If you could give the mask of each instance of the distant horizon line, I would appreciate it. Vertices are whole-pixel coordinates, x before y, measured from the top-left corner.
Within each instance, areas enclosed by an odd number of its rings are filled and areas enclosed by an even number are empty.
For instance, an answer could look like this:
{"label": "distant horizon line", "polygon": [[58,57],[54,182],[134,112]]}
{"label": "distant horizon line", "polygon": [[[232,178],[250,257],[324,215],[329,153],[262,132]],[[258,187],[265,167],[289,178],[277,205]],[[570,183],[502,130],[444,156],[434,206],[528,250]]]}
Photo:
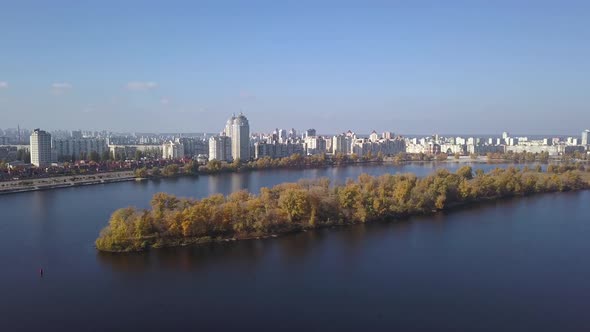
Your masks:
{"label": "distant horizon line", "polygon": [[[502,136],[503,132],[508,132],[511,137],[538,136],[555,136],[559,137],[566,136],[576,137],[588,129],[583,129],[576,134],[570,133],[565,134],[549,133],[511,133],[508,131],[500,131],[496,133],[411,133],[401,133],[394,131],[375,131],[380,135],[385,132],[392,132],[395,136],[412,137],[424,137],[436,135],[445,137],[458,136],[491,137]],[[216,135],[220,133],[220,131],[213,132],[201,131],[135,131],[129,130],[121,131],[105,129],[43,129],[42,127],[28,128],[19,127],[21,131],[25,130],[32,131],[36,129],[40,129],[50,132],[64,131],[65,132],[79,131],[86,132],[101,132],[105,131],[117,134],[127,134],[138,135],[142,134],[165,135],[183,135],[187,134],[198,135]],[[319,133],[315,136],[333,136],[343,134],[350,130],[357,135],[365,136],[369,136],[372,132],[367,133],[357,132],[351,129],[348,129],[337,133]],[[274,129],[270,131],[251,131],[251,134],[266,134],[271,133]],[[298,136],[304,133],[307,129],[306,130],[296,131]],[[0,128],[0,129],[5,130],[17,129],[19,128]],[[287,130],[286,128],[277,128]],[[307,128],[311,129],[315,128]]]}

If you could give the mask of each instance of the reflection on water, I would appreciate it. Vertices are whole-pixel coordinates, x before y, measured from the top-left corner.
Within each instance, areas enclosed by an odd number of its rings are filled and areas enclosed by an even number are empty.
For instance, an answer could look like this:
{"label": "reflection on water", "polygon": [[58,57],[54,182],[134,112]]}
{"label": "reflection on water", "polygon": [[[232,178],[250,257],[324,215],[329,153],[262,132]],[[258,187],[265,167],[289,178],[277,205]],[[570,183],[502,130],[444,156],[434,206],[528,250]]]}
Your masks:
{"label": "reflection on water", "polygon": [[[37,219],[41,219],[46,217],[46,211],[51,210],[52,205],[55,200],[55,195],[52,194],[52,191],[48,190],[40,191],[31,192],[30,202],[29,207],[27,207],[31,209],[32,217]],[[61,190],[72,190],[70,189],[58,189]]]}
{"label": "reflection on water", "polygon": [[191,271],[205,270],[210,267],[221,263],[230,265],[235,264],[246,266],[253,266],[264,255],[268,254],[277,249],[277,242],[270,239],[241,241],[224,242],[204,245],[170,248],[163,248],[141,253],[130,253],[118,254],[97,252],[97,260],[104,266],[123,273],[138,273],[150,270]]}
{"label": "reflection on water", "polygon": [[218,174],[207,176],[208,192],[209,195],[219,193],[226,194],[238,191],[245,189],[251,189],[251,180],[252,176],[251,173],[226,173],[222,174]]}

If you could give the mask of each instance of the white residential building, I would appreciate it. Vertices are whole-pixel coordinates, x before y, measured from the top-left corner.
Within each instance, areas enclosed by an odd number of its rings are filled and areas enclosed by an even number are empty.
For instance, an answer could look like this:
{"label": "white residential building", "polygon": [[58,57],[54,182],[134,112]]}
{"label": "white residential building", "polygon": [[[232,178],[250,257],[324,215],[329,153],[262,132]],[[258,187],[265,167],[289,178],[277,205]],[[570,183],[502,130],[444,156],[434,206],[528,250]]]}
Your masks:
{"label": "white residential building", "polygon": [[309,136],[304,139],[305,149],[308,155],[318,154],[325,153],[327,148],[326,147],[326,140],[322,137],[313,136]]}
{"label": "white residential building", "polygon": [[335,154],[339,153],[346,154],[350,154],[352,151],[352,144],[353,138],[352,136],[344,135],[338,135],[333,137],[332,142],[332,153]]}
{"label": "white residential building", "polygon": [[405,147],[405,151],[408,153],[416,154],[419,153],[426,153],[428,149],[423,145],[421,144],[417,144],[410,141]]}
{"label": "white residential building", "polygon": [[30,147],[31,163],[38,167],[47,166],[51,164],[52,160],[51,138],[50,134],[44,131],[39,129],[35,129],[30,137]]}
{"label": "white residential building", "polygon": [[232,142],[230,137],[226,136],[214,136],[209,139],[209,160],[228,161],[232,160],[231,144]]}
{"label": "white residential building", "polygon": [[379,139],[379,137],[376,131],[372,131],[372,132],[369,137],[369,141],[373,142],[377,142]]}
{"label": "white residential building", "polygon": [[91,152],[96,152],[99,156],[109,149],[105,138],[71,138],[69,139],[58,139],[53,141],[53,150],[58,161],[61,159],[65,158],[69,160],[70,158],[79,159],[83,156],[88,158]]}
{"label": "white residential building", "polygon": [[165,159],[179,159],[184,158],[184,146],[181,142],[176,142],[168,141],[162,145],[162,157]]}
{"label": "white residential building", "polygon": [[232,117],[231,136],[231,154],[233,159],[239,159],[243,161],[246,161],[250,159],[250,136],[249,123],[247,118],[242,114],[236,117]]}
{"label": "white residential building", "polygon": [[276,158],[282,158],[290,156],[296,154],[303,155],[305,151],[303,143],[299,143],[288,141],[284,143],[278,142],[280,141],[270,142],[271,143],[263,142],[256,142],[254,145],[254,158],[257,159],[265,157]]}
{"label": "white residential building", "polygon": [[382,138],[385,139],[393,139],[394,137],[394,133],[389,131],[386,131],[382,133]]}
{"label": "white residential building", "polygon": [[508,152],[511,151],[517,153],[521,153],[525,152],[536,153],[546,152],[550,155],[557,155],[565,151],[565,146],[555,145],[557,146],[535,145],[517,145],[515,146],[506,146],[504,151]]}

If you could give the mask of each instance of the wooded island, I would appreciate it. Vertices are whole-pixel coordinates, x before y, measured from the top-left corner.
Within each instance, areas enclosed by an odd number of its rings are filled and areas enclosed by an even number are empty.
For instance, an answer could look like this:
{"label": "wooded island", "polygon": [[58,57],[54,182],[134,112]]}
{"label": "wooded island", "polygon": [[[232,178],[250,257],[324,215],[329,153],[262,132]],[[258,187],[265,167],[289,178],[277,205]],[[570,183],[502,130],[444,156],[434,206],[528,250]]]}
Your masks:
{"label": "wooded island", "polygon": [[362,174],[356,181],[350,180],[344,185],[331,185],[328,179],[302,180],[297,183],[285,183],[269,188],[262,188],[257,195],[243,190],[226,196],[216,194],[200,200],[180,198],[164,193],[156,193],[151,200],[151,209],[139,210],[133,207],[122,208],[113,213],[108,224],[101,232],[96,241],[97,250],[116,252],[140,251],[150,248],[185,245],[235,239],[247,239],[271,236],[328,226],[380,221],[398,220],[408,216],[425,214],[482,201],[542,193],[586,189],[590,188],[590,173],[579,170],[573,166],[562,165],[558,167],[549,167],[547,172],[543,172],[540,166],[533,170],[526,167],[522,170],[512,167],[505,169],[497,168],[485,174],[481,169],[474,172],[470,166],[464,166],[454,174],[443,168],[421,179],[413,174],[388,174],[377,177]]}

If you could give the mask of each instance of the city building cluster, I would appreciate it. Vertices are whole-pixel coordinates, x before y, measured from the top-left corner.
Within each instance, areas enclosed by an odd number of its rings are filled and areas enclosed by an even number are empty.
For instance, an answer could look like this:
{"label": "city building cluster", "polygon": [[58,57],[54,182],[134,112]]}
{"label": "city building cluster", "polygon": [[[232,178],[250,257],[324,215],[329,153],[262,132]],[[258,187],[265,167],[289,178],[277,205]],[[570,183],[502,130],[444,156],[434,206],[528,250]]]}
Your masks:
{"label": "city building cluster", "polygon": [[225,161],[229,162],[237,159],[244,160],[266,158],[283,158],[294,154],[305,155],[328,154],[355,154],[360,157],[371,155],[393,155],[405,151],[405,140],[401,137],[395,137],[393,133],[386,132],[379,136],[375,131],[368,137],[360,137],[351,131],[338,135],[318,135],[316,129],[308,129],[300,134],[293,128],[289,130],[276,128],[272,133],[259,133],[250,135],[249,123],[244,114],[233,116],[228,120],[224,129],[220,134],[209,138],[209,160]]}
{"label": "city building cluster", "polygon": [[441,153],[466,155],[469,154],[484,155],[491,153],[506,153],[510,152],[519,153],[525,152],[534,153],[546,153],[551,156],[555,156],[567,153],[573,153],[577,151],[582,153],[588,151],[588,137],[590,130],[584,130],[581,135],[581,139],[574,137],[534,137],[520,136],[516,137],[512,136],[507,132],[503,132],[501,137],[446,137],[435,135],[428,137],[406,139],[406,153],[415,153],[437,154]]}
{"label": "city building cluster", "polygon": [[358,157],[383,156],[390,156],[402,153],[418,154],[477,155],[513,152],[545,153],[551,156],[577,152],[588,153],[590,130],[584,130],[580,137],[539,137],[513,136],[506,132],[496,137],[470,136],[472,137],[434,135],[425,137],[403,137],[388,131],[379,134],[375,131],[365,136],[349,131],[335,135],[319,135],[315,129],[309,129],[299,132],[293,128],[288,130],[278,128],[272,132],[251,134],[249,121],[243,113],[229,117],[220,133],[214,135],[203,133],[186,134],[114,133],[106,131],[54,131],[50,133],[40,129],[29,130],[20,128],[0,130],[0,160],[11,162],[18,160],[23,163],[24,150],[31,164],[38,167],[49,166],[58,162],[85,160],[128,160],[144,158],[177,160],[182,159],[194,159],[201,163],[214,160],[225,162],[253,160],[263,158],[283,158],[294,154],[305,155],[354,155]]}

